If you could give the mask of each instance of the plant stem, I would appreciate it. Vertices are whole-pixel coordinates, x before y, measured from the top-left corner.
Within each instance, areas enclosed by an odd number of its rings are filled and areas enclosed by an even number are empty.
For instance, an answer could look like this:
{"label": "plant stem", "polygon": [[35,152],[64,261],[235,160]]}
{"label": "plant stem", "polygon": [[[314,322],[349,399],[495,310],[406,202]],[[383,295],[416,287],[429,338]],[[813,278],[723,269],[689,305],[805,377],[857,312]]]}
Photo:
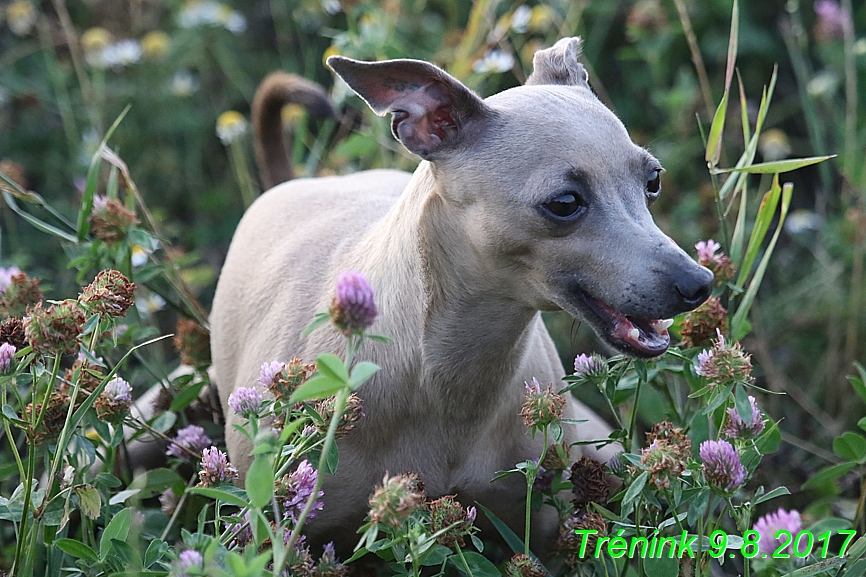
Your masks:
{"label": "plant stem", "polygon": [[[186,500],[188,493],[184,490],[169,520],[160,537],[161,542],[165,540],[169,531],[179,514]],[[195,472],[187,483],[187,489],[192,487],[197,475]]]}
{"label": "plant stem", "polygon": [[[337,392],[334,406],[334,410],[323,445],[317,468],[317,479],[315,488],[307,500],[304,508],[300,514],[289,541],[286,545],[286,550],[291,551],[299,538],[305,522],[317,499],[323,483],[324,471],[329,453],[335,439],[338,425],[346,406],[350,391],[348,386]],[[350,335],[347,339],[347,348],[345,366],[350,370],[354,347],[354,339]],[[275,565],[274,574],[279,574],[283,568],[281,562],[279,567]]]}
{"label": "plant stem", "polygon": [[531,502],[533,486],[537,476],[538,469],[546,455],[548,444],[548,432],[549,426],[544,426],[544,442],[542,452],[536,467],[533,471],[528,471],[526,475],[527,485],[527,492],[525,508],[524,553],[528,556],[530,553],[530,540],[531,518]]}
{"label": "plant stem", "polygon": [[638,448],[638,442],[635,433],[638,409],[641,390],[643,383],[643,379],[638,377],[638,381],[635,396],[634,404],[632,412],[628,434],[630,441],[631,452],[637,452]]}
{"label": "plant stem", "polygon": [[473,577],[473,574],[463,554],[461,547],[457,544],[455,544],[458,554],[466,570],[469,577]]}
{"label": "plant stem", "polygon": [[235,172],[238,180],[245,209],[249,208],[255,199],[255,192],[252,183],[242,144],[240,139],[235,139],[230,145]]}

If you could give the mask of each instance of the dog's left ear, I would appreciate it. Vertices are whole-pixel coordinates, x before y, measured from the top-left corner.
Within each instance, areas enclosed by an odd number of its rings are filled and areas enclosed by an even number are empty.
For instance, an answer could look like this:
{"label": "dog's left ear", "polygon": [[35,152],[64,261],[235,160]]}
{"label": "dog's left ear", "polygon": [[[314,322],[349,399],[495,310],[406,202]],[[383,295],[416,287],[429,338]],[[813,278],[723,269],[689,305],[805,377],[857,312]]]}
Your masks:
{"label": "dog's left ear", "polygon": [[411,152],[429,160],[462,141],[465,136],[466,126],[471,121],[489,116],[492,112],[477,95],[457,80],[438,67],[423,61],[404,59],[376,62],[364,62],[338,56],[330,56],[326,64],[347,83],[370,107],[378,115],[393,114],[391,127],[395,137]]}
{"label": "dog's left ear", "polygon": [[569,85],[589,88],[588,81],[588,74],[583,65],[577,61],[581,51],[581,39],[577,37],[560,39],[553,47],[537,51],[533,58],[533,72],[527,80],[525,85]]}

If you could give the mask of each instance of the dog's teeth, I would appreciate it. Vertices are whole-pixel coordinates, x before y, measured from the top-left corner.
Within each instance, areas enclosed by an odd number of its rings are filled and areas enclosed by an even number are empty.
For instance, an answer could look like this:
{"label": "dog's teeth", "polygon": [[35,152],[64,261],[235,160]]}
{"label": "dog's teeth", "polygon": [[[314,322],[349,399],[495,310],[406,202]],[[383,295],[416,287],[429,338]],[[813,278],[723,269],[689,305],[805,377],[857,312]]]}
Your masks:
{"label": "dog's teeth", "polygon": [[665,320],[660,320],[652,322],[652,327],[656,332],[660,333],[663,331],[668,329],[673,323],[673,319],[663,319]]}
{"label": "dog's teeth", "polygon": [[634,328],[629,331],[629,335],[632,339],[637,340],[638,340],[640,335],[640,331],[636,328]]}

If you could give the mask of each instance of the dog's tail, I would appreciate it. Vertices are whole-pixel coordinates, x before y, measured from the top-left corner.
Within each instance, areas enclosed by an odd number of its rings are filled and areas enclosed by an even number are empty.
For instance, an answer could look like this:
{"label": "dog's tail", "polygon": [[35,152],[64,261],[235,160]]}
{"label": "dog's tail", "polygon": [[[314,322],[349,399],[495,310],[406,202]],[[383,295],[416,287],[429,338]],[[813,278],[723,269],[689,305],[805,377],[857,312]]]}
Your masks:
{"label": "dog's tail", "polygon": [[319,84],[296,75],[282,72],[276,72],[271,74],[262,82],[257,91],[252,105],[252,118],[256,159],[264,187],[268,189],[294,177],[294,171],[284,138],[281,113],[285,104],[297,104],[303,106],[313,116],[321,118],[335,118],[336,114],[323,87]]}

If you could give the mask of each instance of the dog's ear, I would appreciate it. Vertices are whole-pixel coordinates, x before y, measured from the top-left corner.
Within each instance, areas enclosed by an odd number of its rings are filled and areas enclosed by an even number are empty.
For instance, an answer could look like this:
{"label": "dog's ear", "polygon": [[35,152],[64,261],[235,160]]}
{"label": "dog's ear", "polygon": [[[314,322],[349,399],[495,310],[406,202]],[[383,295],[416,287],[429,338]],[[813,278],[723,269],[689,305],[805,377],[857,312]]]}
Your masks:
{"label": "dog's ear", "polygon": [[560,39],[553,47],[537,51],[533,58],[533,72],[527,80],[525,85],[568,85],[589,88],[588,81],[588,74],[583,65],[577,61],[581,51],[581,39],[577,37]]}
{"label": "dog's ear", "polygon": [[410,151],[426,159],[433,159],[439,153],[453,146],[462,140],[465,125],[470,121],[488,116],[492,113],[482,100],[467,87],[438,67],[423,61],[404,59],[376,62],[364,62],[338,56],[330,56],[326,64],[347,83],[370,107],[377,115],[393,114],[391,127],[395,137]]}

